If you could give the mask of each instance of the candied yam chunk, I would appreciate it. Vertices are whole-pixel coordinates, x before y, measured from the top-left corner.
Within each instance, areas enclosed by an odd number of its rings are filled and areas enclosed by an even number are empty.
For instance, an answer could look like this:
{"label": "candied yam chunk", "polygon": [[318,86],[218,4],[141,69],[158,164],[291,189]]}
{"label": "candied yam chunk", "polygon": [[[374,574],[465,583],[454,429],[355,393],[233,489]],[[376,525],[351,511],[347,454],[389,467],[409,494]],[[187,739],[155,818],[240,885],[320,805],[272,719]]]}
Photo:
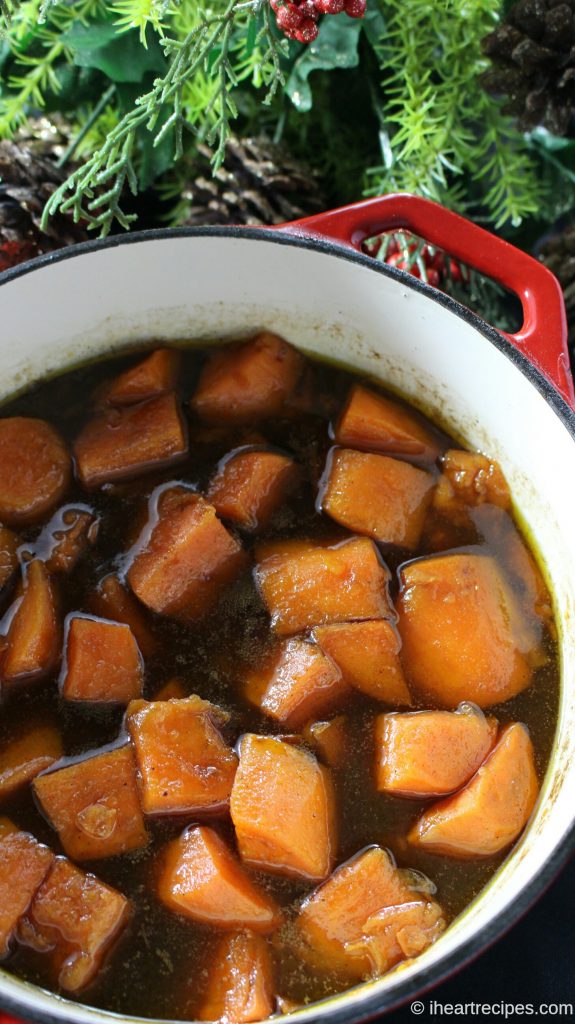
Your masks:
{"label": "candied yam chunk", "polygon": [[51,573],[70,573],[82,557],[96,541],[99,527],[98,517],[86,506],[77,507],[69,505],[63,507],[49,524],[37,543],[45,562],[47,570]]}
{"label": "candied yam chunk", "polygon": [[7,644],[2,666],[2,675],[4,682],[9,683],[36,681],[50,674],[56,665],[60,652],[60,625],[56,609],[54,589],[45,566],[39,559],[28,564],[25,570],[21,594],[15,601],[15,612],[11,620],[7,636]]}
{"label": "candied yam chunk", "polygon": [[331,709],[347,694],[348,688],[335,664],[315,645],[295,638],[284,642],[271,655],[261,668],[251,671],[247,676],[245,690],[246,697],[265,713],[290,729],[297,729],[308,720]]}
{"label": "candied yam chunk", "polygon": [[19,830],[13,822],[9,819],[5,817],[0,817],[0,839],[9,834],[12,834],[19,831]]}
{"label": "candied yam chunk", "polygon": [[330,547],[312,546],[270,556],[258,565],[255,572],[256,581],[271,617],[272,628],[279,636],[288,636],[324,623],[387,617],[392,614],[388,591],[390,575],[388,569],[381,561],[373,542],[366,538],[352,538]]}
{"label": "candied yam chunk", "polygon": [[128,708],[127,723],[137,760],[142,808],[148,814],[197,813],[219,811],[228,805],[237,765],[237,756],[224,740],[217,726],[225,721],[227,715],[216,707],[194,695],[188,698],[136,702]]}
{"label": "candied yam chunk", "polygon": [[74,452],[79,480],[86,488],[96,488],[106,483],[126,479],[182,461],[188,453],[187,437],[177,397],[171,392],[141,403],[120,408],[111,408],[95,414],[82,430],[74,445]]}
{"label": "candied yam chunk", "polygon": [[0,752],[0,798],[8,797],[29,783],[41,772],[47,769],[55,761],[62,757],[63,751],[61,736],[57,728],[50,724],[38,725],[3,743]]}
{"label": "candied yam chunk", "polygon": [[110,405],[121,406],[136,404],[173,390],[176,384],[180,355],[175,349],[160,348],[122,373],[103,390],[100,399]]}
{"label": "candied yam chunk", "polygon": [[461,450],[449,449],[443,456],[441,462],[442,471],[433,498],[434,509],[458,526],[466,526],[470,524],[469,509],[488,503],[509,511],[511,504],[511,497],[506,480],[498,463],[481,454]]}
{"label": "candied yam chunk", "polygon": [[269,946],[261,936],[250,932],[242,932],[224,936],[217,945],[210,962],[207,984],[197,1016],[197,1020],[221,1022],[227,1024],[249,1024],[265,1020],[275,1012],[274,972]]}
{"label": "candied yam chunk", "polygon": [[152,627],[147,618],[147,614],[131,593],[130,593],[115,574],[109,574],[101,580],[96,589],[89,596],[87,603],[90,611],[98,617],[126,624],[130,627],[140,650],[144,658],[149,658],[155,653],[157,645]]}
{"label": "candied yam chunk", "polygon": [[439,938],[445,929],[447,923],[441,907],[433,900],[415,900],[411,902],[384,908],[367,920],[363,927],[363,935],[359,940],[346,944],[345,949],[351,955],[369,959],[373,977],[380,977],[401,962],[419,955]]}
{"label": "candied yam chunk", "polygon": [[277,738],[246,734],[239,742],[240,761],[231,795],[230,810],[242,859],[265,871],[312,880],[321,880],[329,875],[336,852],[336,838],[334,796],[328,769],[319,765],[312,753]]}
{"label": "candied yam chunk", "polygon": [[480,709],[462,702],[455,712],[436,710],[407,713],[391,713],[378,716],[375,726],[376,768],[376,786],[379,791],[403,797],[424,798],[449,794],[462,787],[476,772],[495,744],[497,732],[497,722],[493,719],[486,719]]}
{"label": "candied yam chunk", "polygon": [[213,829],[205,826],[192,826],[168,846],[164,856],[158,887],[159,897],[170,909],[198,921],[229,930],[248,928],[260,933],[270,933],[280,924],[280,912],[271,897],[251,881],[240,863]]}
{"label": "candied yam chunk", "polygon": [[8,827],[10,823],[0,832],[0,960],[9,953],[12,938],[22,917],[26,914],[35,895],[45,878],[54,859],[52,852],[45,846],[37,842],[31,835]]}
{"label": "candied yam chunk", "polygon": [[36,894],[19,934],[20,940],[42,951],[52,950],[59,975],[58,982],[63,990],[74,993],[84,988],[95,978],[106,956],[126,925],[130,915],[130,904],[122,894],[93,875],[85,873],[63,857],[56,857],[47,877]]}
{"label": "candied yam chunk", "polygon": [[58,834],[65,852],[75,860],[94,860],[118,855],[147,846],[148,838],[139,802],[134,758],[129,743],[114,749],[96,753],[37,776],[33,784],[36,798],[43,813]]}
{"label": "candied yam chunk", "polygon": [[143,662],[134,635],[128,625],[79,614],[73,614],[67,617],[65,633],[65,661],[60,686],[62,698],[71,701],[126,704],[142,695],[143,679]]}
{"label": "candied yam chunk", "polygon": [[18,563],[17,550],[19,543],[17,536],[10,530],[0,523],[0,590],[9,583],[17,567]]}
{"label": "candied yam chunk", "polygon": [[226,529],[217,517],[214,507],[197,494],[182,487],[162,491],[151,500],[150,523],[133,550],[126,578],[135,594],[147,607],[158,613],[186,620],[200,618],[212,608],[226,584],[232,582],[245,566],[245,555],[240,544]]}
{"label": "candied yam chunk", "polygon": [[313,638],[326,655],[330,657],[340,670],[346,683],[373,698],[394,706],[410,706],[413,702],[404,675],[400,659],[401,643],[397,632],[391,623],[383,619],[360,622],[344,622],[315,627],[313,631]]}
{"label": "candied yam chunk", "polygon": [[308,724],[303,731],[303,738],[314,747],[322,760],[331,767],[338,768],[344,765],[346,754],[347,742],[346,719],[342,714],[328,721],[318,721]]}
{"label": "candied yam chunk", "polygon": [[297,384],[304,367],[304,359],[289,343],[269,332],[262,332],[252,339],[242,344],[227,347],[214,353],[203,368],[196,391],[190,403],[192,409],[203,422],[210,424],[238,424],[249,423],[280,415]]}
{"label": "candied yam chunk", "polygon": [[55,507],[64,494],[70,482],[72,465],[69,453],[61,437],[51,425],[42,420],[23,417],[0,418],[0,520],[8,526],[20,527],[35,523]]}
{"label": "candied yam chunk", "polygon": [[415,413],[398,402],[383,396],[361,385],[353,385],[346,404],[334,430],[334,434],[337,444],[347,447],[377,452],[401,454],[424,459],[433,462],[439,454],[439,447],[433,432]]}
{"label": "candied yam chunk", "polygon": [[535,767],[533,747],[526,728],[520,723],[513,723],[503,728],[499,741],[477,772],[462,790],[427,809],[408,835],[409,843],[423,850],[462,859],[490,857],[500,853],[516,840],[524,828],[533,810],[538,794],[538,781]]}
{"label": "candied yam chunk", "polygon": [[445,708],[454,708],[463,700],[469,700],[483,708],[506,701],[526,688],[532,678],[531,653],[525,641],[524,617],[515,597],[497,564],[491,557],[472,552],[420,559],[406,565],[400,571],[401,585],[398,609],[403,662],[409,682],[420,697]]}
{"label": "candied yam chunk", "polygon": [[293,459],[275,452],[239,449],[231,453],[221,461],[208,489],[207,496],[221,518],[229,520],[249,530],[255,530],[266,526],[276,510],[296,483],[298,474]]}
{"label": "candied yam chunk", "polygon": [[323,511],[337,522],[356,533],[367,535],[380,542],[413,550],[419,542],[426,514],[432,499],[435,482],[431,474],[406,462],[382,455],[366,453],[345,449],[334,449],[328,458],[326,473],[320,494],[320,500]]}
{"label": "candied yam chunk", "polygon": [[351,952],[345,947],[362,940],[364,926],[368,920],[384,908],[411,902],[415,895],[389,853],[380,847],[373,845],[336,869],[328,880],[303,901],[298,920],[299,931],[305,943],[304,955],[317,965],[340,971],[356,979],[363,977],[372,970],[369,954],[356,949]]}
{"label": "candied yam chunk", "polygon": [[173,699],[183,699],[187,697],[186,691],[182,681],[179,678],[175,677],[166,682],[156,693],[154,696],[154,701],[167,701]]}

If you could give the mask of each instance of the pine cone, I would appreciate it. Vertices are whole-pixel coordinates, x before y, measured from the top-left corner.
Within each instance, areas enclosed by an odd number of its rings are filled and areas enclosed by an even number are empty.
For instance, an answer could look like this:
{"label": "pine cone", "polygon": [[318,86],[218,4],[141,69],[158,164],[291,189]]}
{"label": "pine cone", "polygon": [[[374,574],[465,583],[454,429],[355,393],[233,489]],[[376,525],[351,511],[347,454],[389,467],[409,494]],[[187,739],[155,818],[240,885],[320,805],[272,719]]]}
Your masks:
{"label": "pine cone", "polygon": [[210,164],[212,152],[206,144],[198,145],[198,157],[192,167],[192,179],[182,192],[182,199],[190,205],[181,223],[189,226],[242,224],[247,225],[272,225],[296,219],[326,209],[317,178],[310,169],[293,159],[280,147],[276,146],[264,138],[242,139],[232,138],[227,142],[225,162],[213,177]]}
{"label": "pine cone", "polygon": [[517,117],[520,128],[525,131],[540,124],[555,135],[565,135],[569,129],[575,108],[575,0],[520,0],[511,7],[504,20],[483,41],[483,52],[492,59],[492,66],[482,76],[483,86],[490,95],[508,97],[503,110]]}
{"label": "pine cone", "polygon": [[566,308],[568,328],[568,337],[572,361],[575,369],[575,223],[568,226],[560,233],[554,236],[543,245],[540,252],[540,259],[557,277],[563,289]]}
{"label": "pine cone", "polygon": [[43,119],[33,123],[24,136],[22,132],[16,141],[0,140],[0,270],[41,254],[86,239],[86,231],[67,217],[59,215],[51,219],[44,232],[40,224],[45,203],[58,185],[65,179],[67,173],[58,168],[55,161],[66,141],[59,130]]}

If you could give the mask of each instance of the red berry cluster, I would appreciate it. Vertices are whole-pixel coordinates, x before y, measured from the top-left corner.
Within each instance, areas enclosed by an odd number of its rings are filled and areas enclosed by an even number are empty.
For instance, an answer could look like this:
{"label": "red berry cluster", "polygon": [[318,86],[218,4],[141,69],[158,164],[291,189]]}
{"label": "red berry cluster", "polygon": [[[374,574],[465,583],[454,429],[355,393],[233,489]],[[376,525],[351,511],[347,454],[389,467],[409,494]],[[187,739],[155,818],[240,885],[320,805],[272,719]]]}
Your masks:
{"label": "red berry cluster", "polygon": [[[385,247],[384,262],[405,271],[437,288],[441,288],[449,278],[454,282],[468,283],[469,278],[469,270],[441,250],[422,244],[416,240],[408,241],[402,235],[400,239],[392,236]],[[381,247],[381,239],[375,239],[364,244],[364,250],[370,255],[377,257]]]}
{"label": "red berry cluster", "polygon": [[301,43],[311,43],[318,36],[318,21],[321,15],[336,15],[344,12],[352,18],[362,18],[366,10],[366,0],[270,0],[270,4],[276,16],[276,21],[279,29],[287,38],[295,40]]}
{"label": "red berry cluster", "polygon": [[2,241],[0,238],[0,272],[12,268],[20,263],[31,259],[39,255],[39,251],[31,241]]}

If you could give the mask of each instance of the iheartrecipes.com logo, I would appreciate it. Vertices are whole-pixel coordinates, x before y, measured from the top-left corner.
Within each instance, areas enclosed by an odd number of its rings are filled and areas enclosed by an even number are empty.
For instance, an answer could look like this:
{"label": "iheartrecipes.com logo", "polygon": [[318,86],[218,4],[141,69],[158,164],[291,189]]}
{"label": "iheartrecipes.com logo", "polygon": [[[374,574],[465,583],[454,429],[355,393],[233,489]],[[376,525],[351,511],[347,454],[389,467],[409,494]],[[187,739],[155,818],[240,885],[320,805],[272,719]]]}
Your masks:
{"label": "iheartrecipes.com logo", "polygon": [[540,1004],[499,1001],[494,1003],[473,1002],[445,1003],[432,999],[427,1001],[415,1000],[410,1005],[410,1009],[413,1015],[417,1017],[431,1016],[436,1017],[487,1017],[491,1016],[501,1019],[508,1019],[516,1017],[543,1017],[572,1019],[574,1015],[574,1003],[544,1003]]}

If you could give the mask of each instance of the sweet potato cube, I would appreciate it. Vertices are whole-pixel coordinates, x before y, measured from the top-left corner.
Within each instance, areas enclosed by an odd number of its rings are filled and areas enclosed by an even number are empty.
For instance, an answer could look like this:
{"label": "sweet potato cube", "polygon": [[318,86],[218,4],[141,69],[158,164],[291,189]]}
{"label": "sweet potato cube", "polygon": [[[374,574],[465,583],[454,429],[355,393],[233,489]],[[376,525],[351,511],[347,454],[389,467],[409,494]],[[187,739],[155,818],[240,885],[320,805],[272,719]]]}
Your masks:
{"label": "sweet potato cube", "polygon": [[184,425],[176,394],[171,392],[135,405],[118,408],[110,408],[96,414],[86,425],[75,442],[74,449],[77,472],[81,483],[88,488],[96,488],[106,483],[126,479],[182,461],[187,456],[188,444]]}
{"label": "sweet potato cube", "polygon": [[64,858],[57,856],[46,879],[37,893],[20,936],[21,940],[41,950],[53,950],[59,976],[58,981],[61,988],[72,993],[80,991],[94,979],[106,955],[126,925],[130,915],[130,903],[121,893],[104,883],[92,874],[87,874]]}
{"label": "sweet potato cube", "polygon": [[432,499],[435,482],[431,474],[406,462],[386,456],[359,452],[347,449],[334,449],[329,457],[320,499],[323,511],[340,524],[359,534],[365,534],[380,542],[394,545],[412,550],[419,544],[426,514]]}
{"label": "sweet potato cube", "polygon": [[23,417],[0,418],[0,520],[8,526],[23,527],[37,522],[60,502],[70,482],[72,466],[70,455],[61,437],[51,425],[42,420]]}
{"label": "sweet potato cube", "polygon": [[127,724],[134,747],[138,768],[142,808],[148,814],[197,813],[219,811],[228,804],[237,765],[237,756],[224,740],[217,726],[222,721],[220,709],[194,695],[188,698],[136,703],[128,709]]}
{"label": "sweet potato cube", "polygon": [[125,406],[139,403],[173,390],[176,384],[180,358],[180,353],[173,349],[161,348],[154,351],[142,360],[122,373],[104,388],[100,396],[101,401],[113,406]]}
{"label": "sweet potato cube", "polygon": [[375,767],[376,786],[379,791],[404,797],[423,798],[448,794],[462,787],[476,772],[495,744],[497,733],[497,722],[493,719],[487,719],[479,709],[472,705],[462,703],[456,712],[434,710],[400,714],[393,713],[377,716],[375,728],[376,762]]}
{"label": "sweet potato cube", "polygon": [[16,830],[12,831],[7,828],[0,833],[0,961],[9,953],[11,940],[21,919],[28,909],[35,895],[45,878],[54,859],[52,852],[45,846],[37,842],[30,834]]}
{"label": "sweet potato cube", "polygon": [[265,1020],[275,1012],[274,972],[268,943],[260,936],[249,931],[224,936],[220,941],[210,962],[208,981],[197,1016],[197,1020],[221,1022],[227,1024],[249,1024]]}
{"label": "sweet potato cube", "polygon": [[46,548],[45,563],[49,573],[70,573],[97,538],[99,522],[97,516],[85,506],[76,507],[72,505],[63,507],[51,521],[39,539],[38,546]]}
{"label": "sweet potato cube", "polygon": [[270,896],[252,882],[237,859],[214,830],[205,826],[194,826],[185,830],[179,838],[170,843],[164,856],[158,888],[159,898],[171,909],[190,918],[229,930],[248,928],[261,933],[271,933],[280,923],[280,912]]}
{"label": "sweet potato cube", "polygon": [[239,542],[227,531],[216,515],[215,509],[197,494],[182,487],[160,492],[152,502],[151,515],[152,529],[147,528],[136,546],[127,575],[128,582],[138,598],[155,612],[185,620],[192,620],[202,617],[214,606],[224,586],[232,581],[244,569],[246,557]]}
{"label": "sweet potato cube", "polygon": [[270,332],[262,332],[248,342],[218,351],[208,360],[201,374],[197,389],[190,403],[192,409],[202,421],[211,424],[236,424],[249,423],[280,415],[296,385],[305,365],[303,357],[288,343]]}
{"label": "sweet potato cube", "polygon": [[34,727],[3,744],[0,753],[0,798],[10,796],[26,785],[41,772],[45,770],[63,755],[62,741],[59,731],[52,725],[47,724]]}
{"label": "sweet potato cube", "polygon": [[279,636],[288,636],[323,623],[379,618],[393,615],[388,592],[390,573],[380,560],[373,542],[365,538],[352,538],[331,547],[316,546],[284,555],[278,554],[270,556],[257,566],[255,573],[257,583],[271,617],[272,628]]}
{"label": "sweet potato cube", "polygon": [[362,938],[358,941],[346,944],[346,952],[351,955],[369,959],[374,978],[382,976],[399,963],[418,955],[435,942],[446,928],[447,923],[441,907],[434,900],[416,899],[414,893],[414,901],[384,908],[368,920],[364,925]]}
{"label": "sweet potato cube", "polygon": [[345,762],[347,744],[346,725],[346,718],[342,714],[328,721],[319,721],[308,724],[303,731],[305,741],[316,749],[321,759],[331,767],[338,768],[342,767]]}
{"label": "sweet potato cube", "polygon": [[400,572],[399,629],[403,644],[402,657],[408,680],[419,696],[442,707],[455,708],[462,700],[470,700],[484,708],[510,699],[528,686],[532,676],[530,653],[525,643],[523,615],[514,595],[496,563],[491,557],[473,553],[462,553],[421,559],[408,564]]}
{"label": "sweet potato cube", "polygon": [[90,594],[87,603],[89,610],[94,614],[99,617],[128,625],[133,633],[141,653],[145,659],[153,656],[157,646],[152,627],[148,620],[147,613],[124,586],[116,575],[110,574],[103,578],[95,591]]}
{"label": "sweet potato cube", "polygon": [[145,847],[148,840],[139,801],[136,779],[136,768],[131,748],[126,745],[94,754],[38,776],[34,782],[34,791],[42,811],[58,834],[65,852],[75,860],[92,860],[110,857]]}
{"label": "sweet potato cube", "polygon": [[50,674],[56,665],[60,651],[60,627],[56,609],[54,589],[44,564],[37,559],[27,565],[20,597],[16,599],[18,603],[7,634],[7,648],[4,655],[2,673],[4,682],[9,683],[36,681]]}
{"label": "sweet potato cube", "polygon": [[532,744],[526,729],[521,723],[514,723],[505,727],[497,744],[469,783],[456,794],[436,803],[425,812],[408,835],[409,842],[423,850],[462,859],[494,856],[507,848],[519,835],[529,819],[538,795],[538,784]]}
{"label": "sweet potato cube", "polygon": [[508,486],[499,464],[483,455],[462,450],[450,449],[443,456],[441,461],[442,473],[433,496],[433,505],[436,511],[450,520],[457,526],[466,526],[470,524],[469,509],[487,503],[509,510],[511,506],[511,497]]}
{"label": "sweet potato cube", "polygon": [[326,655],[330,657],[339,668],[346,683],[373,698],[394,706],[411,706],[412,700],[404,675],[400,659],[401,642],[396,630],[390,622],[381,619],[361,622],[337,623],[316,627],[313,632],[313,638]]}
{"label": "sweet potato cube", "polygon": [[18,565],[17,550],[19,543],[17,536],[10,530],[6,527],[0,524],[0,591],[11,579]]}
{"label": "sweet potato cube", "polygon": [[5,817],[0,817],[0,839],[7,835],[16,833],[16,832],[20,831],[14,823],[9,819]]}
{"label": "sweet potato cube", "polygon": [[61,683],[61,694],[66,700],[75,701],[126,704],[142,695],[143,679],[143,662],[135,638],[128,625],[78,614],[73,614],[67,617],[65,636],[65,662]]}
{"label": "sweet potato cube", "polygon": [[413,901],[414,893],[388,853],[376,845],[360,853],[338,868],[328,880],[303,901],[298,921],[299,931],[306,945],[304,956],[319,966],[340,971],[357,980],[371,971],[370,956],[356,949],[351,952],[345,947],[361,940],[366,922],[383,908]]}
{"label": "sweet potato cube", "polygon": [[156,693],[154,696],[154,701],[166,701],[174,699],[183,699],[187,697],[187,693],[182,681],[179,678],[175,677],[166,682]]}
{"label": "sweet potato cube", "polygon": [[275,452],[239,449],[224,458],[220,463],[217,471],[209,486],[207,497],[214,506],[218,515],[250,530],[254,530],[266,526],[276,510],[282,503],[297,481],[297,469],[293,460],[287,456]]}
{"label": "sweet potato cube", "polygon": [[258,706],[266,714],[275,719],[289,729],[297,729],[308,720],[333,708],[349,692],[339,670],[330,659],[326,657],[316,645],[297,639],[282,642],[261,669],[251,670],[246,680],[245,694],[250,701]]}
{"label": "sweet potato cube", "polygon": [[399,402],[385,397],[361,385],[354,385],[334,431],[336,443],[346,447],[370,451],[408,455],[433,462],[439,454],[438,442],[433,432],[419,416]]}
{"label": "sweet potato cube", "polygon": [[276,738],[246,734],[239,742],[240,761],[232,791],[230,809],[242,858],[262,870],[312,880],[321,880],[329,875],[336,852],[336,838],[334,797],[328,769],[319,765],[312,753]]}

